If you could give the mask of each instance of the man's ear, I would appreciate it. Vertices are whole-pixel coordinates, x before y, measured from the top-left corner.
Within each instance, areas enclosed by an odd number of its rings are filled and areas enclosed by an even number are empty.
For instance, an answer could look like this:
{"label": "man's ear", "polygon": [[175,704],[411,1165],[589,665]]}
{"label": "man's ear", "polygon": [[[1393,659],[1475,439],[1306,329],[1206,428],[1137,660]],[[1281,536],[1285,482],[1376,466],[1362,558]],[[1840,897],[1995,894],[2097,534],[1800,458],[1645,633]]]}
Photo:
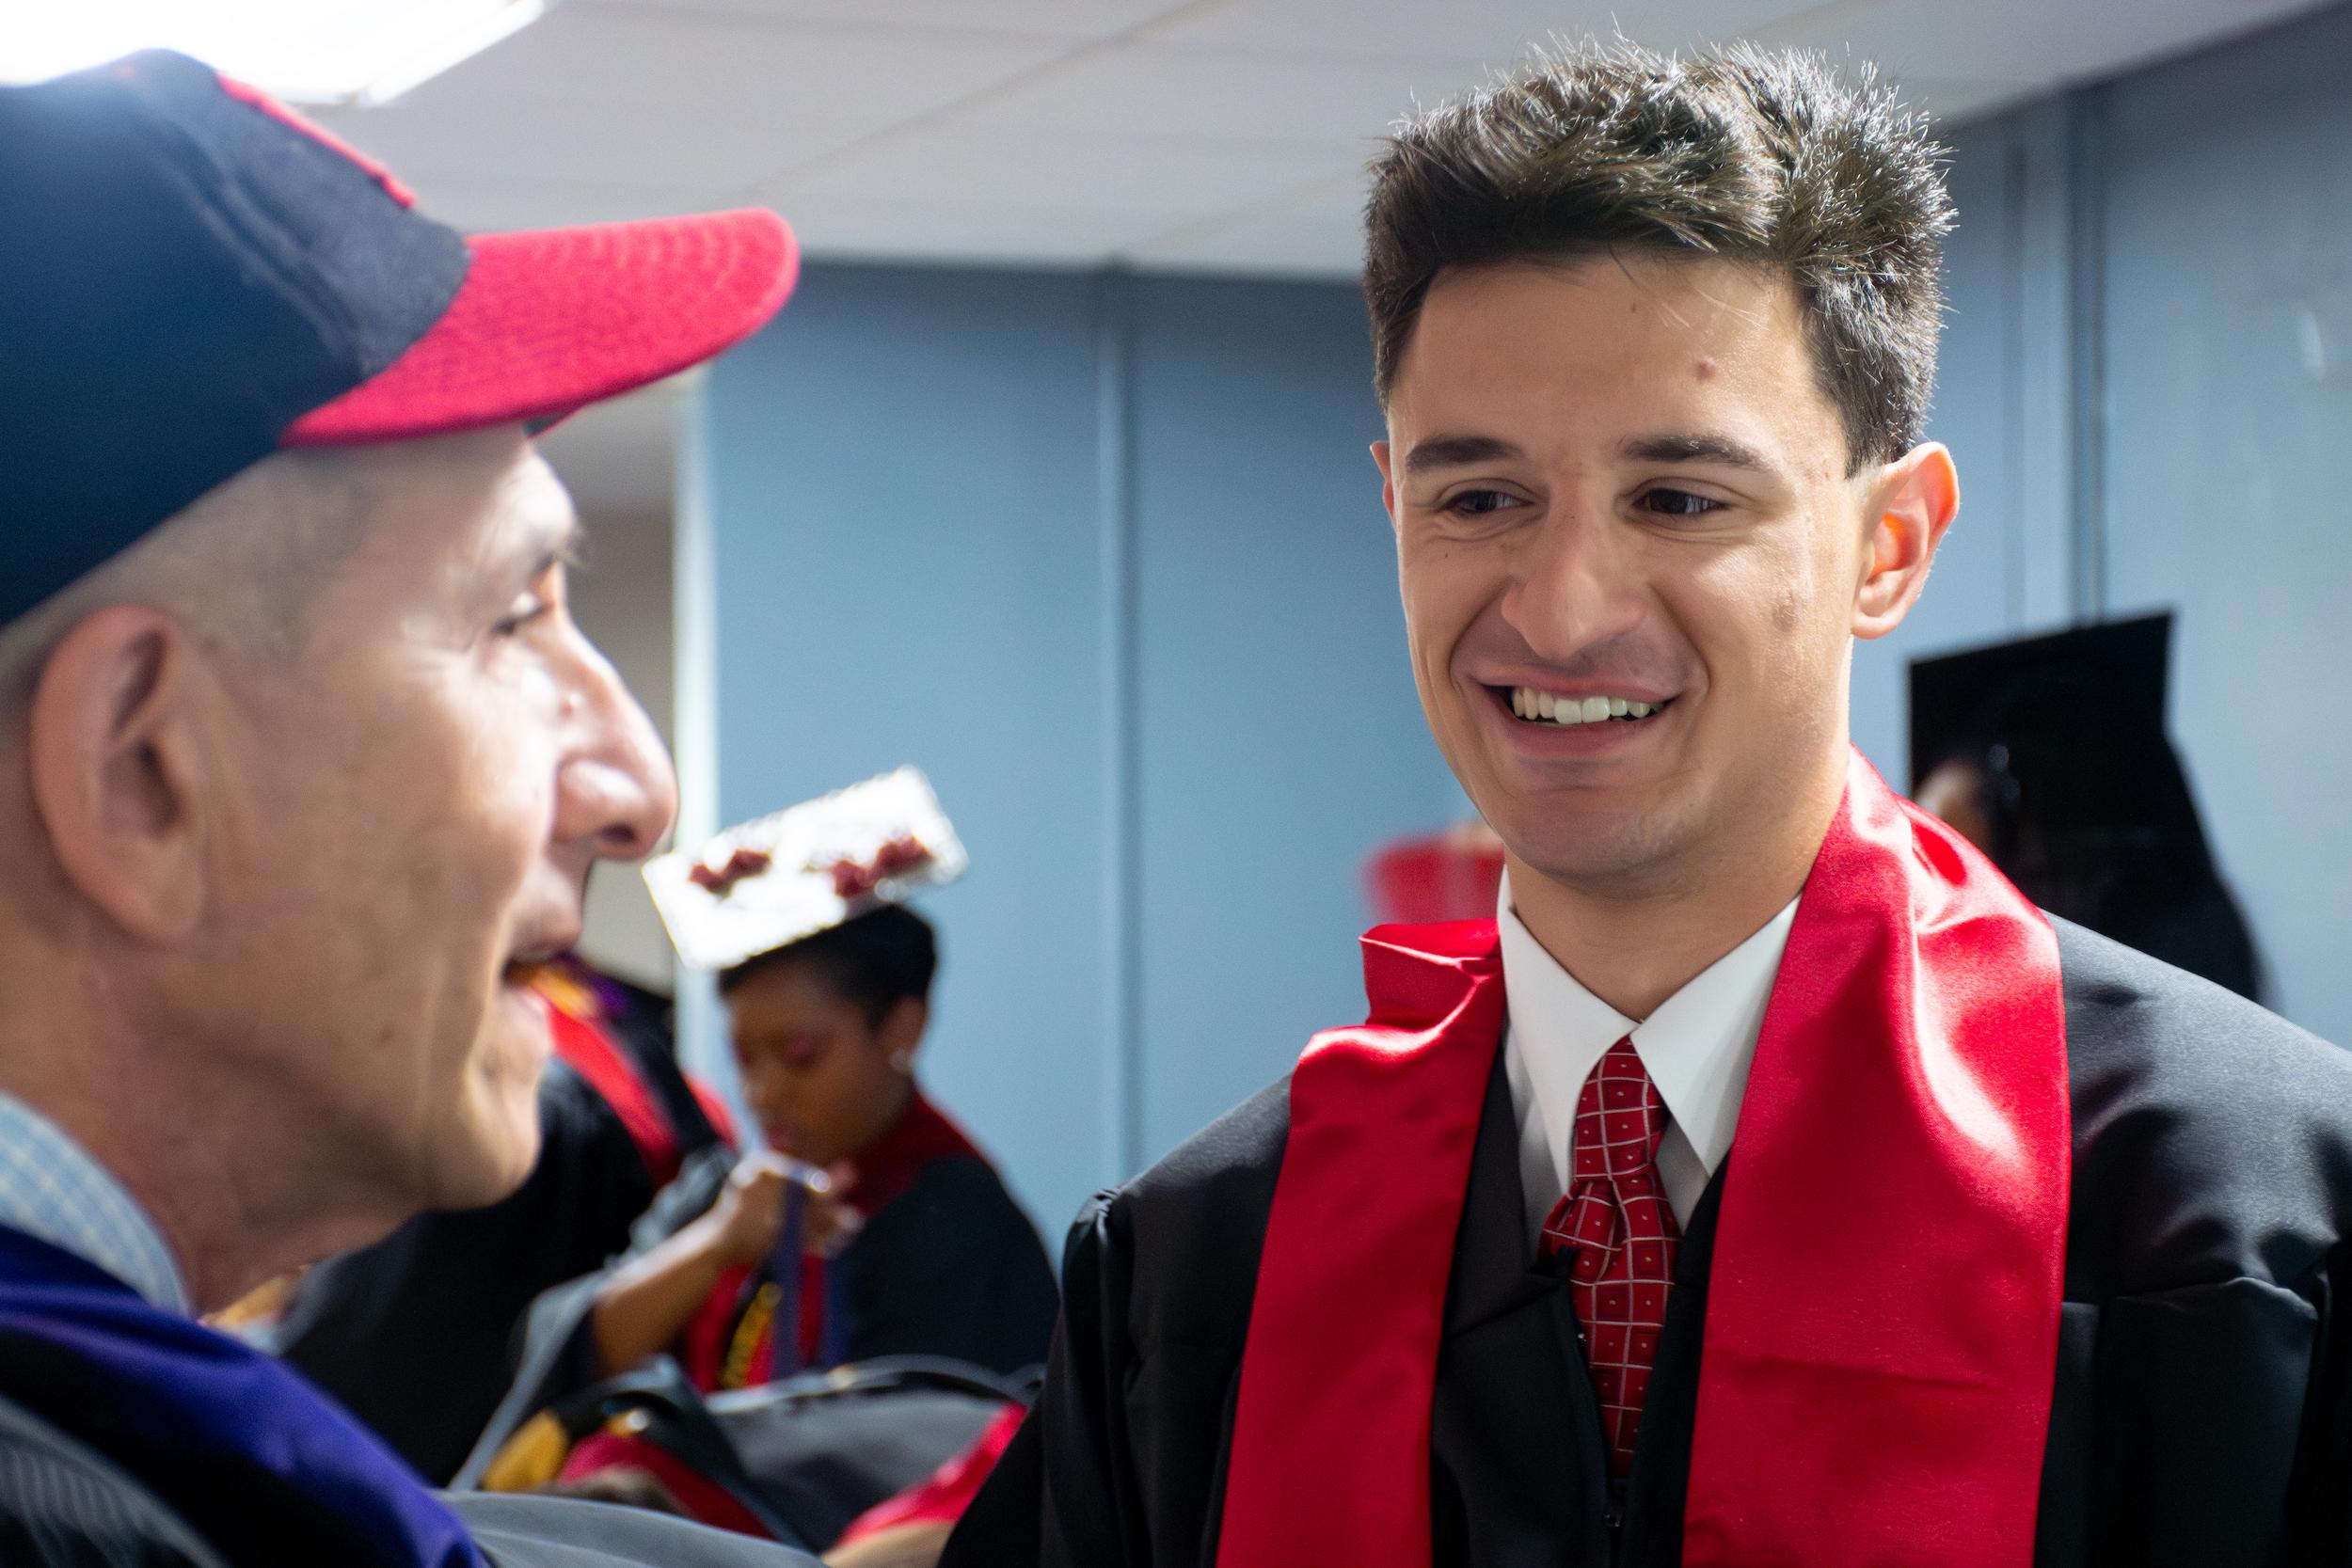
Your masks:
{"label": "man's ear", "polygon": [[1899,625],[1920,594],[1936,551],[1961,503],[1957,473],[1948,451],[1939,443],[1925,443],[1883,467],[1869,495],[1870,531],[1867,539],[1865,570],[1855,595],[1852,633],[1862,639],[1881,638]]}
{"label": "man's ear", "polygon": [[115,606],[90,613],[70,630],[45,661],[30,700],[26,736],[33,805],[63,877],[134,940],[161,943],[182,939],[191,930],[204,902],[199,749],[191,712],[190,640],[170,615],[140,606]]}

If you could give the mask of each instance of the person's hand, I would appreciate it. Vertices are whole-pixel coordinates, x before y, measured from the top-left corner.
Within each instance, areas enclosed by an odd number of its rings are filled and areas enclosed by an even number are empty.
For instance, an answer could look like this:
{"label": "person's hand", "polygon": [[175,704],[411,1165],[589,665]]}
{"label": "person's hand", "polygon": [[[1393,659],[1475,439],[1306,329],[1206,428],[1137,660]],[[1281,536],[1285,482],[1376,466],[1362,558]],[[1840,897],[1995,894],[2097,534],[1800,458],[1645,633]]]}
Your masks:
{"label": "person's hand", "polygon": [[773,1251],[783,1228],[792,1178],[784,1160],[762,1151],[745,1156],[732,1170],[726,1185],[707,1217],[717,1255],[728,1264],[754,1265],[767,1259]]}
{"label": "person's hand", "polygon": [[[831,1196],[847,1184],[848,1166],[826,1173],[766,1151],[745,1156],[732,1171],[727,1185],[707,1217],[716,1254],[724,1263],[752,1265],[765,1260],[772,1254],[781,1236],[793,1183],[803,1183],[803,1250],[827,1258],[836,1256],[861,1230],[865,1216]],[[816,1184],[831,1181],[831,1190]]]}

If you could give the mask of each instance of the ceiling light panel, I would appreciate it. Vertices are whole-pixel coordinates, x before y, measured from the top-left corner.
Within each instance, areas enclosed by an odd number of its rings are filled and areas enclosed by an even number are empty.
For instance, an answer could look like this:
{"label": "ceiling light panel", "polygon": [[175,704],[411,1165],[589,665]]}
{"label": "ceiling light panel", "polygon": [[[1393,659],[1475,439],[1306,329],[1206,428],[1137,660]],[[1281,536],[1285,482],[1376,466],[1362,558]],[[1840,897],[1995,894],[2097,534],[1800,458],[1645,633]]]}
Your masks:
{"label": "ceiling light panel", "polygon": [[311,104],[385,103],[509,36],[541,16],[552,0],[81,0],[77,3],[27,7],[0,32],[0,82],[32,82],[105,62],[146,48],[170,48],[197,56],[228,74],[289,101]]}
{"label": "ceiling light panel", "polygon": [[969,110],[961,122],[984,130],[1046,131],[1082,136],[1108,134],[1223,143],[1298,142],[1353,146],[1367,160],[1397,118],[1488,79],[1486,67],[1477,59],[1308,55],[1300,53],[1133,45],[1104,51]]}

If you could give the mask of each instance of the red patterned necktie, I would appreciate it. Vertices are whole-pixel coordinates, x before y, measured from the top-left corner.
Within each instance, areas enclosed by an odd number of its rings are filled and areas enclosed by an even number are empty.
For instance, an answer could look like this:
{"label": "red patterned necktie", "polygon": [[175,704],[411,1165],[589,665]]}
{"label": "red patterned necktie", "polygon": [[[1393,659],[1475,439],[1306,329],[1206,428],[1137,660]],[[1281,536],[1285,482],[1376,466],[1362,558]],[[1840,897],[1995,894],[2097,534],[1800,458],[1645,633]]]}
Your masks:
{"label": "red patterned necktie", "polygon": [[1679,1227],[1663,1192],[1654,1161],[1668,1120],[1664,1105],[1628,1037],[1604,1054],[1581,1087],[1575,1119],[1569,1187],[1544,1224],[1546,1257],[1574,1251],[1567,1284],[1611,1445],[1613,1472],[1622,1478],[1629,1467],[1679,1242]]}

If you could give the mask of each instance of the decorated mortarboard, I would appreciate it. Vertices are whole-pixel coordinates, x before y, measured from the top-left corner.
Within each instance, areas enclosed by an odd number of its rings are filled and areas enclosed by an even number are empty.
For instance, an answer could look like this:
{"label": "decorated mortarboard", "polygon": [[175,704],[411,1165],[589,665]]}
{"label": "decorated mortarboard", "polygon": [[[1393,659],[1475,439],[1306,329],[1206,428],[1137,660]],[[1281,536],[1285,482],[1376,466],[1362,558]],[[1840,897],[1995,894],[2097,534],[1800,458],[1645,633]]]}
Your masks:
{"label": "decorated mortarboard", "polygon": [[879,907],[958,879],[968,866],[968,856],[923,773],[911,766],[729,829],[697,850],[668,854],[646,864],[644,875],[680,958],[693,969],[724,970],[825,931]]}

